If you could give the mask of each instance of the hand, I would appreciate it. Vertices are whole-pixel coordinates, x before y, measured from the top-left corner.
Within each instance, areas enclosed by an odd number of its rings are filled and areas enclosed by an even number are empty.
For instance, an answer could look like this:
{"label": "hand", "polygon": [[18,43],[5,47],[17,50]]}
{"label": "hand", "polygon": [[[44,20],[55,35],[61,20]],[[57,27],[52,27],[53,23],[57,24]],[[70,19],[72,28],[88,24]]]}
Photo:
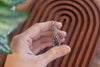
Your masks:
{"label": "hand", "polygon": [[[38,23],[32,26],[28,29],[22,33],[18,35],[15,36],[12,41],[10,45],[11,47],[11,51],[12,49],[13,54],[9,54],[7,57],[6,64],[5,62],[5,67],[46,67],[48,63],[55,59],[65,55],[69,53],[71,49],[70,48],[69,46],[65,45],[64,44],[60,46],[56,46],[52,48],[46,52],[42,54],[37,55],[40,51],[47,47],[51,47],[52,45],[52,32],[51,27],[52,25],[50,21],[46,22]],[[58,32],[59,38],[60,36],[61,43],[65,41],[66,33],[66,32],[59,30],[62,26],[62,25],[59,21],[58,23],[57,21],[56,26],[58,29],[57,34]]]}

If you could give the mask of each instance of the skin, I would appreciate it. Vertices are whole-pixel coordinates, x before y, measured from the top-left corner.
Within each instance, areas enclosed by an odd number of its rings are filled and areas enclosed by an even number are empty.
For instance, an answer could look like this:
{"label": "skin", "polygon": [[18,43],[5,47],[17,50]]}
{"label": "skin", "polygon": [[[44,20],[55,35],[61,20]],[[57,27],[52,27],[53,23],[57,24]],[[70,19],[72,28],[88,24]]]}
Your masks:
{"label": "skin", "polygon": [[[71,51],[70,47],[65,44],[60,45],[62,46],[57,46],[53,47],[44,53],[42,54],[37,55],[40,51],[47,47],[51,47],[52,45],[52,31],[51,29],[52,25],[50,21],[46,22],[44,22],[35,24],[22,33],[18,35],[15,36],[12,40],[11,44],[10,44],[12,52],[13,52],[13,54],[9,54],[7,57],[6,62],[4,67],[46,67],[48,64],[49,63],[54,60],[69,53]],[[59,21],[58,23],[57,21],[56,26],[58,29],[58,31],[57,32],[61,40],[61,44],[62,43],[65,41],[66,33],[66,32],[60,30],[60,29],[62,26],[62,25]]]}

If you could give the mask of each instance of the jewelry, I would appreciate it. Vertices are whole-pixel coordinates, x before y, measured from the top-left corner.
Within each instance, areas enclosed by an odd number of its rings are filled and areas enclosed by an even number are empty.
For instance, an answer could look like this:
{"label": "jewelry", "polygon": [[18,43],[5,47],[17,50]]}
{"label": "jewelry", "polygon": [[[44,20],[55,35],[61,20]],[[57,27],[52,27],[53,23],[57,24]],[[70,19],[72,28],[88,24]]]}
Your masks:
{"label": "jewelry", "polygon": [[52,42],[53,46],[59,46],[61,43],[60,39],[57,33],[56,22],[57,21],[52,21],[52,32],[53,30]]}

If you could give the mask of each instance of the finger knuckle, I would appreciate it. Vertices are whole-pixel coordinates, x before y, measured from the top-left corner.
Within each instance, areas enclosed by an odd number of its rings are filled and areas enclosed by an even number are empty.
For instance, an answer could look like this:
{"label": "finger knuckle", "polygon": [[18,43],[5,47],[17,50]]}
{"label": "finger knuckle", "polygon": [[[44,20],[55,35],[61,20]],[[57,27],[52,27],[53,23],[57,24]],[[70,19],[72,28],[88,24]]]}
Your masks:
{"label": "finger knuckle", "polygon": [[34,25],[40,29],[41,27],[41,23],[37,23]]}
{"label": "finger knuckle", "polygon": [[40,23],[36,23],[35,26],[40,26]]}
{"label": "finger knuckle", "polygon": [[15,35],[13,38],[13,40],[20,40],[21,38],[21,36],[19,35]]}

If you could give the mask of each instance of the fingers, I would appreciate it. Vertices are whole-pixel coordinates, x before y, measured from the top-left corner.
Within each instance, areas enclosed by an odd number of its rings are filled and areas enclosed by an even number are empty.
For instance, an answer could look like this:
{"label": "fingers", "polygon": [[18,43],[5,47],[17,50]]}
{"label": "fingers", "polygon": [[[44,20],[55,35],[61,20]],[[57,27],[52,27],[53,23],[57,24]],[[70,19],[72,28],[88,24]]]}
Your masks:
{"label": "fingers", "polygon": [[65,31],[62,31],[58,30],[57,32],[60,38],[61,39],[66,37],[67,35]]}
{"label": "fingers", "polygon": [[[23,33],[24,35],[32,38],[39,35],[40,33],[48,30],[52,27],[52,23],[53,22],[50,21],[46,22],[38,23],[32,26],[24,32]],[[61,28],[62,26],[63,25],[59,22],[57,22],[56,25],[57,28]]]}
{"label": "fingers", "polygon": [[[51,32],[53,31],[48,31],[44,33],[43,33],[41,38],[37,39],[38,40],[33,40],[33,44],[31,45],[31,49],[34,54],[36,54],[47,47],[53,46],[52,45],[52,37]],[[61,43],[65,41],[66,33],[66,32],[58,30],[58,34],[60,38]],[[48,33],[48,34],[47,35],[47,33]],[[50,34],[49,35],[49,33],[50,33]]]}
{"label": "fingers", "polygon": [[[47,34],[47,32],[43,34],[40,39],[42,42],[48,41],[52,41],[52,34]],[[57,30],[59,31],[57,32],[59,37],[60,37],[61,41],[62,42],[63,42],[66,36],[66,32],[64,31]],[[49,33],[50,33],[50,32],[49,31]]]}
{"label": "fingers", "polygon": [[60,45],[62,46],[57,46],[52,48],[45,53],[39,56],[42,58],[43,58],[44,61],[43,62],[47,64],[52,61],[67,54],[71,51],[71,48],[69,46],[65,45]]}
{"label": "fingers", "polygon": [[[50,37],[44,37],[40,39],[42,43],[43,42],[52,42],[52,38]],[[65,38],[60,38],[61,42],[61,43],[65,41]]]}
{"label": "fingers", "polygon": [[[36,37],[32,40],[36,40],[40,38],[41,36],[41,38],[44,37],[51,37],[51,39],[53,34],[52,30],[47,31],[43,32],[38,36]],[[66,37],[66,35],[67,35],[65,31],[57,30],[57,32],[60,38]],[[47,39],[43,39],[41,40],[45,40]]]}
{"label": "fingers", "polygon": [[46,43],[41,43],[41,47],[40,45],[35,51],[33,49],[35,55],[36,54],[37,54],[42,50],[48,47],[51,47],[52,46],[52,42],[44,42]]}
{"label": "fingers", "polygon": [[[53,31],[51,30],[41,33],[41,36],[52,36],[53,35]],[[62,37],[65,37],[67,35],[65,31],[57,30],[58,35]]]}
{"label": "fingers", "polygon": [[37,36],[38,37],[33,38],[33,40],[36,40],[40,38],[41,37],[45,37],[52,36],[52,30],[47,30],[49,31],[41,32],[42,33]]}
{"label": "fingers", "polygon": [[[48,38],[49,39],[45,41],[42,41],[38,40],[33,43],[34,44],[29,47],[31,51],[35,54],[37,54],[42,50],[48,47],[54,46],[52,44],[51,38]],[[61,41],[61,43],[65,41],[65,38],[62,38]],[[44,39],[45,39],[45,38],[44,37]],[[47,38],[46,38],[46,39],[47,39]]]}

